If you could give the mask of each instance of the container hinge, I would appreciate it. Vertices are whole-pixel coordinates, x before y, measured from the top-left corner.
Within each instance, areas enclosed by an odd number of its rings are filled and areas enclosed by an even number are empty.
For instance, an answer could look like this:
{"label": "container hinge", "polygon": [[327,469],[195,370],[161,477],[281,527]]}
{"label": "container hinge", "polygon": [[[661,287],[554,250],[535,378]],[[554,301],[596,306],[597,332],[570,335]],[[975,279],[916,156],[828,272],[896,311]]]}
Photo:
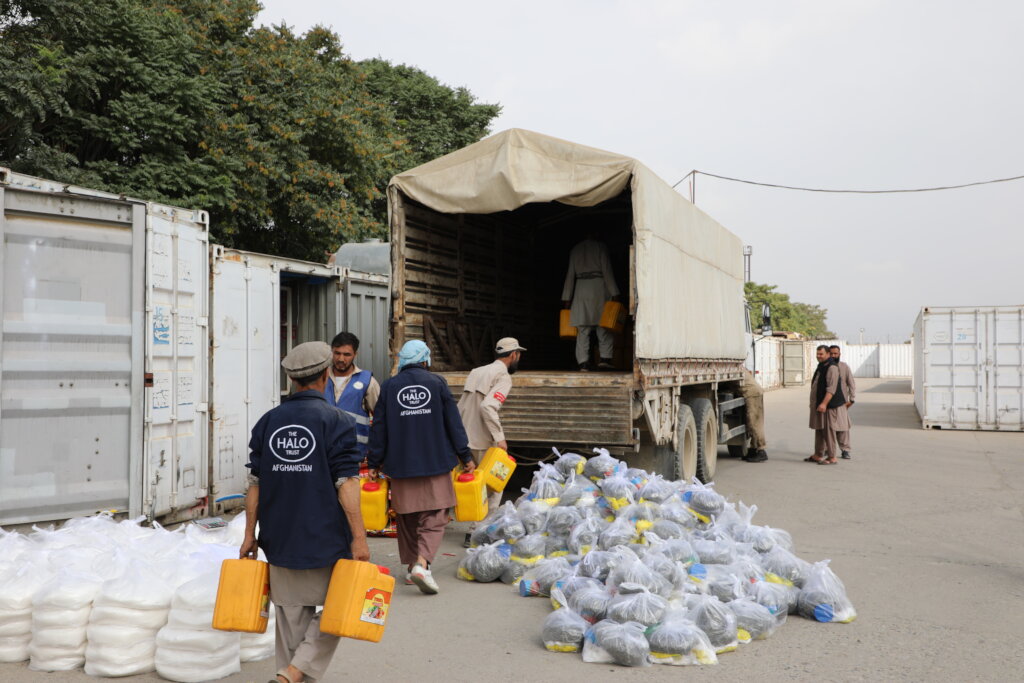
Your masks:
{"label": "container hinge", "polygon": [[200,403],[195,407],[195,412],[203,413],[207,413],[209,408],[208,407],[208,403]]}
{"label": "container hinge", "polygon": [[204,316],[202,316],[197,319],[196,324],[200,327],[207,327],[208,325],[208,317]]}
{"label": "container hinge", "polygon": [[197,235],[196,236],[197,241],[204,242],[208,242],[209,240],[209,234],[206,232],[202,232]]}

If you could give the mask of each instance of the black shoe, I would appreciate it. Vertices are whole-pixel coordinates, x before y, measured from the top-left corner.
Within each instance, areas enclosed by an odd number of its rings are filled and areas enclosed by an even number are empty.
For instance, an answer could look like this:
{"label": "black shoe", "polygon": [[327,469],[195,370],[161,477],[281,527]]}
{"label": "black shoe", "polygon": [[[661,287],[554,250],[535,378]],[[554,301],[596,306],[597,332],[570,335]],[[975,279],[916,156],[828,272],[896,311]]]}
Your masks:
{"label": "black shoe", "polygon": [[852,457],[849,451],[842,451],[841,453],[841,457],[842,459],[846,459],[848,460],[852,458]]}
{"label": "black shoe", "polygon": [[747,454],[743,459],[745,462],[754,463],[758,463],[766,461],[768,458],[766,451],[763,449],[758,449]]}
{"label": "black shoe", "polygon": [[471,546],[471,534],[467,533],[465,536],[463,544],[464,549],[465,548],[470,548]]}
{"label": "black shoe", "polygon": [[592,366],[588,361],[587,363],[583,363],[579,364],[578,369],[581,372],[588,372],[592,370]]}
{"label": "black shoe", "polygon": [[602,358],[596,367],[600,370],[613,370],[614,366],[611,359],[606,359]]}

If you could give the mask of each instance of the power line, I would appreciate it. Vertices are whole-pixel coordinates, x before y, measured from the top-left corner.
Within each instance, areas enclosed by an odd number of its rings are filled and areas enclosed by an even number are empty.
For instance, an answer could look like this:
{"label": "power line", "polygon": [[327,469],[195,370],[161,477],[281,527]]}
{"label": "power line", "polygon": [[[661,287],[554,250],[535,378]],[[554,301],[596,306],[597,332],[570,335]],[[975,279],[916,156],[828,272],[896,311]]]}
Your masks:
{"label": "power line", "polygon": [[953,185],[922,188],[904,189],[867,190],[859,189],[831,189],[802,187],[762,182],[725,176],[701,171],[695,169],[689,173],[672,186],[674,188],[688,178],[698,174],[723,180],[771,188],[824,193],[871,194],[887,194],[928,192],[950,190],[990,184],[1009,182],[1024,179],[1024,175]]}

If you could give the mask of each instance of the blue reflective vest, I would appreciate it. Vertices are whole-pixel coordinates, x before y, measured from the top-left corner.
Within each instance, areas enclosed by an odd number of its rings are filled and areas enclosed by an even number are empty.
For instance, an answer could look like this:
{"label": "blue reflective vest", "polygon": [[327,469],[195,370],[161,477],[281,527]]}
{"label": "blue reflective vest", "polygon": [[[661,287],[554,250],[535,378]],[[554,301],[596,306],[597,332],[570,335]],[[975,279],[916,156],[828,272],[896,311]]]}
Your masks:
{"label": "blue reflective vest", "polygon": [[334,401],[335,391],[333,375],[329,375],[324,395],[328,402],[353,418],[356,422],[357,439],[360,450],[365,459],[370,431],[370,417],[363,407],[364,398],[369,388],[372,373],[368,370],[362,370],[352,375],[342,392],[338,402]]}

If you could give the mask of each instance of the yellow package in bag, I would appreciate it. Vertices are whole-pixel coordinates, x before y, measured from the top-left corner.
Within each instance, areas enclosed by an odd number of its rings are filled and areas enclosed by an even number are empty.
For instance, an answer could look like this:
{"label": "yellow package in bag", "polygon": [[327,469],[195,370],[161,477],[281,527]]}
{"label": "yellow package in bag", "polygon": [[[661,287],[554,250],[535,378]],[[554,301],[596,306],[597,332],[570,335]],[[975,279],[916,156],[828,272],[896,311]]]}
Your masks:
{"label": "yellow package in bag", "polygon": [[456,471],[453,482],[456,498],[455,516],[457,521],[468,521],[473,522],[482,520],[486,517],[488,510],[486,487],[484,483],[484,476],[478,468],[472,472],[462,472]]}
{"label": "yellow package in bag", "polygon": [[497,447],[491,447],[486,452],[479,467],[484,476],[484,484],[493,490],[499,492],[503,491],[517,465],[515,459],[502,449]]}
{"label": "yellow package in bag", "polygon": [[267,562],[251,559],[228,559],[222,563],[212,625],[217,630],[253,633],[265,633],[268,624],[269,612],[269,566]]}
{"label": "yellow package in bag", "polygon": [[365,529],[369,531],[382,531],[389,523],[388,506],[388,481],[384,479],[379,479],[374,481],[365,481],[361,483],[360,492],[360,498],[361,512]]}
{"label": "yellow package in bag", "polygon": [[624,305],[619,301],[610,301],[605,302],[600,321],[600,327],[608,329],[616,333],[621,333],[624,328],[626,320],[626,313]]}
{"label": "yellow package in bag", "polygon": [[395,581],[386,568],[368,562],[340,559],[334,566],[320,621],[320,632],[338,636],[379,643],[383,635],[394,589]]}
{"label": "yellow package in bag", "polygon": [[577,328],[572,326],[570,322],[570,315],[571,313],[569,309],[561,309],[560,314],[559,336],[562,338],[574,338],[577,336],[578,332]]}

